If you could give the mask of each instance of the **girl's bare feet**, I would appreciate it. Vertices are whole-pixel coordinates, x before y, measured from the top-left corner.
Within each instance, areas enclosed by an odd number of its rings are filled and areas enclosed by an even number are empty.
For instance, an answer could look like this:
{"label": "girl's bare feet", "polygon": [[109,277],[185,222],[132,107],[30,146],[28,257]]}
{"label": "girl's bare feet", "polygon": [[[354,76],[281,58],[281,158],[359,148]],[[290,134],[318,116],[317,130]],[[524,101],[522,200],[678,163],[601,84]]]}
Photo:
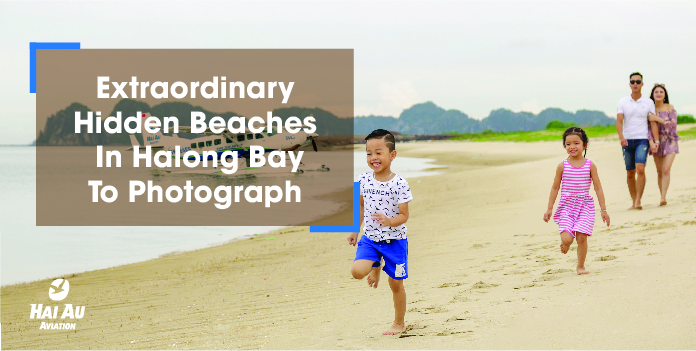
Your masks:
{"label": "girl's bare feet", "polygon": [[569,245],[564,245],[562,242],[560,245],[560,249],[563,254],[566,254],[567,253],[569,249]]}
{"label": "girl's bare feet", "polygon": [[660,201],[660,206],[664,206],[667,205],[667,201],[663,199],[663,200]]}
{"label": "girl's bare feet", "polygon": [[367,279],[368,286],[373,288],[377,288],[379,282],[380,276],[380,267],[372,267],[372,271],[368,274]]}
{"label": "girl's bare feet", "polygon": [[590,271],[586,270],[584,266],[583,267],[579,266],[577,268],[577,274],[579,275],[588,274],[589,272]]}
{"label": "girl's bare feet", "polygon": [[405,325],[397,324],[395,321],[394,324],[388,330],[383,333],[383,335],[396,335],[402,332],[406,329]]}
{"label": "girl's bare feet", "polygon": [[570,232],[568,231],[563,231],[560,236],[561,240],[560,249],[563,254],[567,254],[568,251],[574,240],[574,238]]}

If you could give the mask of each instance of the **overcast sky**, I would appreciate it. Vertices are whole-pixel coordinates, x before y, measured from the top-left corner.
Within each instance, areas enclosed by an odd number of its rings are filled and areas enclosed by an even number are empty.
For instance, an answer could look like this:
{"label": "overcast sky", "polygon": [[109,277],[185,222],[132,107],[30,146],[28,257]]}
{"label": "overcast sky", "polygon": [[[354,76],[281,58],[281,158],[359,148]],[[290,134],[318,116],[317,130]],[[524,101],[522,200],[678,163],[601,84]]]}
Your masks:
{"label": "overcast sky", "polygon": [[694,79],[696,48],[696,2],[532,2],[528,1],[496,2],[342,2],[337,1],[319,2],[161,2],[0,2],[0,94],[2,102],[0,144],[27,144],[35,138],[35,95],[29,93],[29,42],[80,42],[83,48],[351,48],[355,50],[355,114],[396,115],[416,103],[431,101],[446,109],[458,109],[474,118],[485,118],[492,110],[500,108],[537,113],[549,106],[573,112],[582,109],[598,110],[615,117],[617,100],[630,93],[628,74],[639,70],[645,77],[647,95],[654,82],[666,83],[671,100],[679,113],[696,114],[696,83]]}

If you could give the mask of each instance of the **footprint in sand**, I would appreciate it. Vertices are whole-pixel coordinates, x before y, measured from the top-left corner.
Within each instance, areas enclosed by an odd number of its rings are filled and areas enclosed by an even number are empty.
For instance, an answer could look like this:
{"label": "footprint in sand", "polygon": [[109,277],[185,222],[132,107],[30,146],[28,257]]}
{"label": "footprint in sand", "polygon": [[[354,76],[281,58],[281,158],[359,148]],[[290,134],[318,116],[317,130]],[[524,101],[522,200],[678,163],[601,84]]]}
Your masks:
{"label": "footprint in sand", "polygon": [[445,283],[441,285],[436,288],[440,288],[457,287],[462,285],[465,283]]}
{"label": "footprint in sand", "polygon": [[625,250],[628,248],[626,247],[614,247],[616,248],[611,248],[607,250],[609,251],[616,251]]}
{"label": "footprint in sand", "polygon": [[407,325],[405,330],[404,332],[414,331],[426,329],[427,327],[427,325],[423,325],[416,323],[417,324]]}
{"label": "footprint in sand", "polygon": [[473,289],[482,289],[496,287],[500,285],[498,284],[490,284],[479,281],[472,286]]}
{"label": "footprint in sand", "polygon": [[455,295],[450,302],[450,303],[467,302],[471,301],[471,299],[463,293],[462,293]]}
{"label": "footprint in sand", "polygon": [[556,259],[558,258],[545,257],[541,256],[543,257],[538,256],[537,258],[539,258],[536,262],[543,266],[546,265],[551,265],[556,263],[552,261],[558,260]]}
{"label": "footprint in sand", "polygon": [[450,322],[461,321],[469,319],[469,317],[461,317],[453,316],[446,320],[446,322]]}
{"label": "footprint in sand", "polygon": [[399,334],[399,338],[402,338],[418,336],[424,336],[427,334],[422,330],[428,327],[418,324],[414,324],[412,325],[407,325],[405,331]]}
{"label": "footprint in sand", "polygon": [[568,269],[560,269],[552,270],[550,269],[545,272],[541,274],[547,275],[563,273],[571,272],[575,272],[574,270]]}
{"label": "footprint in sand", "polygon": [[[513,270],[512,272],[511,270],[509,274],[526,274],[530,272],[529,270]],[[506,274],[508,273],[504,274],[504,275],[508,275]]]}
{"label": "footprint in sand", "polygon": [[537,283],[533,283],[531,284],[519,287],[515,287],[512,289],[521,289],[525,288],[540,287],[544,285],[536,284]]}
{"label": "footprint in sand", "polygon": [[449,311],[438,306],[431,306],[433,307],[421,308],[413,308],[407,311],[410,312],[417,312],[423,314],[440,313],[444,313]]}
{"label": "footprint in sand", "polygon": [[606,255],[608,256],[604,256],[596,258],[596,261],[608,261],[616,259],[618,257],[611,255]]}
{"label": "footprint in sand", "polygon": [[443,331],[436,334],[436,336],[446,336],[450,335],[457,334],[471,333],[473,331],[455,331],[446,329],[446,330]]}
{"label": "footprint in sand", "polygon": [[[652,238],[656,236],[656,235],[660,235],[668,233],[665,231],[660,231],[658,232],[650,233],[643,236],[643,237],[648,238]],[[671,225],[671,227],[675,227],[677,225]]]}
{"label": "footprint in sand", "polygon": [[562,278],[556,275],[545,275],[535,280],[535,282],[548,281],[557,280]]}

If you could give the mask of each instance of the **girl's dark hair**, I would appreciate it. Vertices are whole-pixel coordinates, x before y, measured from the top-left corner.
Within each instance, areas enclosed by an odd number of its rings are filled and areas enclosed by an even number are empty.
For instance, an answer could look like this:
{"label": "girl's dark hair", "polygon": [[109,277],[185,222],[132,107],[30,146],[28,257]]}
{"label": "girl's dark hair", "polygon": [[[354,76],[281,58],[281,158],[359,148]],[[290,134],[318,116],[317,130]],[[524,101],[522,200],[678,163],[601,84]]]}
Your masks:
{"label": "girl's dark hair", "polygon": [[656,88],[662,88],[665,93],[664,102],[664,103],[669,104],[669,100],[667,91],[664,85],[655,85],[651,91],[650,98],[653,102],[654,103],[655,101],[653,95],[654,97],[654,92]]}
{"label": "girl's dark hair", "polygon": [[584,152],[584,156],[586,155],[587,147],[587,145],[589,141],[589,139],[587,135],[583,129],[579,127],[571,127],[567,129],[566,130],[563,135],[563,145],[565,148],[566,138],[567,136],[572,135],[576,135],[580,137],[583,143],[585,149]]}

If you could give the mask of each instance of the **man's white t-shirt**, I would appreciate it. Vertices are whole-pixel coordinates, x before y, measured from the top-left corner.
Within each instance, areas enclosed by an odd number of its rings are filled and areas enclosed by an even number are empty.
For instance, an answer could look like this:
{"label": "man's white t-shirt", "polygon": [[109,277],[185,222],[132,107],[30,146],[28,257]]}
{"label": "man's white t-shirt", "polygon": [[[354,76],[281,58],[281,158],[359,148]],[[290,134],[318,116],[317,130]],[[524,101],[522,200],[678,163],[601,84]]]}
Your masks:
{"label": "man's white t-shirt", "polygon": [[648,117],[649,113],[655,113],[655,108],[654,103],[650,98],[643,95],[637,100],[634,100],[630,95],[619,100],[617,110],[617,114],[624,114],[623,127],[623,134],[625,139],[648,139],[649,128]]}
{"label": "man's white t-shirt", "polygon": [[391,227],[385,226],[380,228],[380,223],[371,218],[373,214],[380,213],[389,218],[395,217],[400,214],[398,205],[413,200],[409,185],[406,180],[397,175],[385,182],[377,181],[374,177],[374,172],[367,172],[360,175],[359,179],[360,185],[360,193],[363,198],[364,204],[363,223],[364,221],[365,234],[368,238],[374,241],[380,241],[390,239],[405,239],[407,230],[406,226],[402,224],[396,227]]}

